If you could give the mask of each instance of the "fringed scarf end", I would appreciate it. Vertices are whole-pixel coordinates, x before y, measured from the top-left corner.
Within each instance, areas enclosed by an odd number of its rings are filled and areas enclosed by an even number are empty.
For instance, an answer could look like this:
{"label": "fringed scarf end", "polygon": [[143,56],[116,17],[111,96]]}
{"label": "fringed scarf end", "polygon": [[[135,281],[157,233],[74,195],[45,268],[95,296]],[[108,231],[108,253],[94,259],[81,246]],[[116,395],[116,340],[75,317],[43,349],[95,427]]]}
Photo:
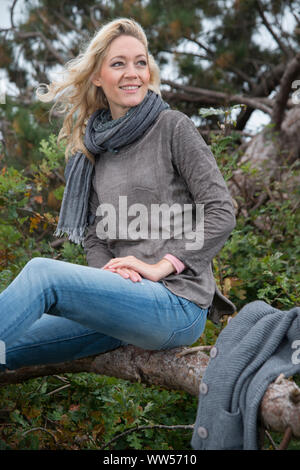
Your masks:
{"label": "fringed scarf end", "polygon": [[67,234],[69,240],[79,245],[83,245],[84,238],[83,233],[84,235],[85,228],[79,228],[72,229],[66,228],[56,228],[56,229],[53,235],[57,237],[61,237],[65,234]]}

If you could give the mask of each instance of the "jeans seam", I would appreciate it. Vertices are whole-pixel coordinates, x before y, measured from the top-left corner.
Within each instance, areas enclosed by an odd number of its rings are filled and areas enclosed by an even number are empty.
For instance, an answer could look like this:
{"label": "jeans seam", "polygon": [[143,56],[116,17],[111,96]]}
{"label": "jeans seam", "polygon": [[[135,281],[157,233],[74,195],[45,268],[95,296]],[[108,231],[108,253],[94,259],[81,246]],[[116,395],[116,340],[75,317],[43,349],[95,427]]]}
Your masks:
{"label": "jeans seam", "polygon": [[[24,323],[30,315],[30,309],[28,309],[28,313],[22,319],[22,316],[20,315],[16,320],[11,326],[11,327],[6,328],[2,334],[4,337],[5,333],[6,335],[8,330],[8,333],[12,328],[14,325],[14,324],[18,324],[18,325],[18,327]],[[18,323],[18,320],[20,316],[21,318],[21,320],[19,324]],[[39,294],[38,298],[43,295],[44,294]],[[47,288],[48,291],[51,288]],[[35,323],[36,319],[35,321],[32,323]]]}
{"label": "jeans seam", "polygon": [[201,311],[197,317],[198,318],[194,319],[192,323],[191,323],[187,326],[183,328],[180,328],[176,330],[174,330],[168,339],[161,347],[162,348],[164,348],[172,339],[178,332],[182,333],[183,332],[188,329],[189,329],[195,325],[193,324],[196,324],[200,318],[205,312],[206,309],[201,309]]}
{"label": "jeans seam", "polygon": [[55,343],[68,341],[74,339],[80,338],[86,336],[90,336],[100,334],[102,333],[94,332],[92,333],[85,333],[85,334],[68,337],[59,338],[59,339],[51,341],[46,341],[38,343],[31,343],[30,345],[17,347],[13,348],[12,349],[8,348],[9,352],[25,349],[26,349],[29,347],[37,347],[41,346]]}
{"label": "jeans seam", "polygon": [[[18,327],[24,323],[30,315],[31,312],[29,308],[27,315],[26,312],[23,318],[21,314],[17,319],[16,319],[14,323],[5,329],[2,333],[3,338],[5,334],[9,333],[12,328],[17,324]],[[38,299],[42,296],[43,296],[50,290],[52,290],[52,287],[46,287],[44,291],[37,296],[37,300]],[[69,287],[67,288],[60,288],[61,292],[65,291],[66,292],[70,292],[70,288]],[[33,324],[42,317],[39,317],[31,323]],[[59,316],[59,317],[63,318],[67,318],[69,317]],[[20,319],[20,323],[18,323],[19,317]],[[97,292],[96,288],[94,292]],[[42,313],[46,313],[48,312],[44,312]],[[72,293],[72,288],[71,291]]]}
{"label": "jeans seam", "polygon": [[[180,296],[180,295],[176,294],[171,291],[162,283],[161,282],[161,286],[164,287],[164,291],[166,292],[168,299],[168,301],[169,305],[164,307],[167,311],[172,312],[179,307],[182,309],[184,306],[195,302],[190,301],[190,300]],[[153,287],[152,291],[153,290],[155,297],[159,303],[159,300],[156,295],[155,293],[155,289]],[[181,302],[179,299],[179,296],[182,300],[183,298],[185,302]],[[174,300],[174,304],[172,303]]]}

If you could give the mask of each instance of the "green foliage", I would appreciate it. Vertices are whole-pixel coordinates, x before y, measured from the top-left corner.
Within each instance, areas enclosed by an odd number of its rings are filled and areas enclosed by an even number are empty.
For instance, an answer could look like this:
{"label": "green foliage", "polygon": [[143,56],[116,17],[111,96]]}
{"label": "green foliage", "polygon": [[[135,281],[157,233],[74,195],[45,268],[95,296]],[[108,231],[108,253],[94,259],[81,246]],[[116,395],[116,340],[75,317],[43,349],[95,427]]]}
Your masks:
{"label": "green foliage", "polygon": [[82,247],[73,243],[68,241],[64,243],[60,253],[61,255],[60,259],[69,262],[82,265],[86,265],[87,264],[85,255]]}
{"label": "green foliage", "polygon": [[[9,411],[9,424],[0,422],[0,449],[98,449],[111,441],[109,448],[117,450],[128,449],[190,449],[191,429],[142,429],[117,437],[128,430],[143,426],[193,424],[197,409],[197,399],[182,392],[168,391],[158,387],[147,387],[142,384],[89,374],[66,374],[62,377],[54,376],[31,380],[19,385],[9,385],[0,389],[1,406]],[[269,189],[271,197],[255,209],[249,208],[249,202],[241,196],[238,202],[240,209],[236,227],[214,261],[215,278],[221,291],[235,303],[238,311],[247,303],[259,298],[280,309],[288,309],[300,302],[299,273],[300,238],[299,233],[300,215],[298,210],[299,190],[291,188],[285,179],[273,183]],[[56,138],[52,135],[42,141],[39,148],[40,164],[33,163],[24,171],[5,165],[0,172],[0,291],[10,284],[24,264],[34,256],[50,257],[84,265],[86,261],[82,248],[70,242],[66,242],[58,248],[51,248],[50,243],[58,218],[59,205],[63,194],[64,147],[57,147]],[[226,181],[230,182],[234,171],[238,168],[246,175],[253,176],[256,172],[248,165],[239,165],[238,134],[231,130],[230,126],[234,125],[231,110],[218,110],[218,116],[223,118],[223,133],[211,134],[210,146]],[[213,345],[227,320],[217,326],[208,320],[205,331],[194,345]],[[49,207],[49,193],[54,195],[58,202],[58,207]],[[299,177],[299,168],[290,168],[290,178]],[[202,111],[202,117],[209,117],[215,112],[211,109]],[[291,443],[289,448],[297,448],[297,444]]]}
{"label": "green foliage", "polygon": [[40,152],[39,145],[42,139],[47,140],[51,131],[57,134],[57,128],[49,125],[48,114],[48,108],[44,104],[38,103],[24,104],[19,102],[14,98],[7,96],[5,106],[0,106],[0,120],[6,123],[4,129],[8,128],[11,132],[4,132],[5,142],[5,147],[0,148],[0,156],[3,151],[5,162],[16,169],[21,170],[32,162],[38,163],[40,160]]}
{"label": "green foliage", "polygon": [[[42,140],[39,148],[40,154],[44,156],[41,160],[39,165],[33,163],[26,169],[19,170],[11,166],[3,166],[0,175],[0,291],[4,289],[9,281],[16,275],[29,259],[35,256],[46,256],[53,252],[48,245],[50,235],[54,232],[58,218],[58,209],[54,210],[48,206],[49,190],[53,185],[58,173],[60,177],[59,186],[53,191],[55,199],[60,203],[58,198],[62,198],[63,187],[62,183],[63,179],[61,171],[64,161],[64,147],[56,145],[56,139],[55,135],[50,135],[48,141]],[[5,275],[1,274],[4,269]]]}
{"label": "green foliage", "polygon": [[229,294],[239,310],[244,304],[257,299],[263,300],[279,309],[288,309],[300,303],[300,286],[299,263],[295,260],[299,260],[299,236],[295,235],[291,241],[287,240],[278,247],[278,243],[269,235],[267,228],[264,233],[253,233],[253,228],[242,220],[238,220],[237,226],[229,241],[219,254],[222,265],[227,267],[223,270],[223,275],[227,275],[230,286]]}
{"label": "green foliage", "polygon": [[40,174],[46,173],[47,171],[48,175],[50,171],[60,168],[64,163],[64,158],[65,148],[63,144],[57,145],[57,138],[54,134],[50,134],[47,140],[43,139],[40,143],[39,149],[40,153],[44,155],[45,158],[42,161],[42,163],[37,165],[33,164],[31,166],[32,170],[38,173],[38,167],[41,167]]}
{"label": "green foliage", "polygon": [[[21,101],[7,97],[6,106],[0,106],[1,129],[5,146],[0,146],[0,291],[10,284],[27,261],[35,256],[51,257],[85,265],[85,259],[81,248],[69,242],[54,250],[50,244],[57,223],[59,206],[63,195],[63,148],[57,148],[54,135],[58,132],[49,126],[47,106],[37,103],[25,104],[32,90],[28,85],[49,81],[50,74],[58,63],[78,54],[85,33],[90,38],[96,23],[102,24],[116,17],[133,17],[145,28],[151,51],[164,73],[169,58],[173,57],[179,79],[183,78],[186,85],[240,95],[255,94],[255,90],[266,90],[267,95],[275,91],[278,81],[271,85],[266,76],[286,60],[286,52],[278,47],[269,46],[270,40],[261,40],[263,34],[271,34],[263,25],[255,0],[235,1],[231,3],[191,0],[186,4],[180,0],[110,0],[96,4],[94,0],[59,2],[55,0],[26,1],[25,11],[14,29],[0,34],[0,67],[4,68],[11,83],[15,84],[20,93]],[[66,374],[67,387],[51,395],[61,384],[61,380],[54,376],[0,388],[1,406],[10,410],[9,423],[0,423],[0,449],[97,449],[124,430],[147,424],[190,424],[194,422],[198,401],[185,394],[88,374]],[[220,289],[234,301],[238,310],[247,302],[260,298],[279,308],[288,308],[299,303],[299,212],[294,198],[285,182],[280,181],[269,190],[272,197],[256,209],[248,209],[249,202],[240,196],[237,202],[240,209],[237,218],[237,225],[226,244],[214,261],[215,275]],[[249,164],[238,165],[239,154],[236,148],[240,137],[229,128],[235,126],[232,109],[200,109],[199,117],[209,122],[210,128],[225,132],[211,136],[211,147],[225,180],[230,183],[235,168],[250,177],[256,173]],[[138,448],[171,449],[189,449],[191,431],[149,429],[126,435],[111,444],[112,449]],[[280,27],[285,12],[297,11],[298,1],[264,2],[264,10],[273,28],[275,24],[281,40],[287,48],[299,49],[300,37],[296,28],[282,31]],[[196,344],[214,344],[224,324],[217,327],[208,320],[205,332]],[[198,102],[175,101],[174,107],[190,115],[198,115]],[[18,30],[29,33],[26,40],[17,34]]]}
{"label": "green foliage", "polygon": [[[178,424],[192,424],[197,410],[197,400],[182,392],[168,391],[155,386],[148,387],[143,384],[133,384],[123,380],[84,373],[79,374],[65,374],[63,378],[55,376],[33,379],[19,385],[10,385],[0,389],[1,402],[6,405],[6,409],[9,414],[10,427],[0,423],[0,449],[32,449],[73,450],[84,449],[89,450],[98,449],[126,430],[142,426],[152,426],[159,423],[170,426]],[[191,431],[182,429],[155,429],[150,428],[125,435],[115,440],[108,448],[115,450],[130,449],[153,449],[157,450],[174,449],[190,449]]]}
{"label": "green foliage", "polygon": [[[273,182],[270,191],[271,196],[265,204],[245,212],[237,217],[237,225],[223,248],[214,261],[215,270],[219,285],[225,295],[229,295],[239,310],[245,304],[257,299],[264,301],[279,309],[288,309],[300,303],[300,235],[299,187],[295,186],[291,192],[290,181],[299,179],[300,169],[296,166],[289,168],[289,177]],[[219,134],[211,134],[211,148],[226,181],[230,180],[234,171],[238,169],[245,175],[255,176],[258,171],[249,164],[239,164],[239,154],[235,149],[238,136],[234,132],[229,135]],[[213,115],[220,115],[225,117],[223,128],[225,133],[229,126],[234,123],[232,112],[236,106],[227,109],[201,108],[199,114],[204,117],[209,117]],[[246,208],[249,202],[240,196],[239,205]],[[288,169],[278,166],[278,172]]]}

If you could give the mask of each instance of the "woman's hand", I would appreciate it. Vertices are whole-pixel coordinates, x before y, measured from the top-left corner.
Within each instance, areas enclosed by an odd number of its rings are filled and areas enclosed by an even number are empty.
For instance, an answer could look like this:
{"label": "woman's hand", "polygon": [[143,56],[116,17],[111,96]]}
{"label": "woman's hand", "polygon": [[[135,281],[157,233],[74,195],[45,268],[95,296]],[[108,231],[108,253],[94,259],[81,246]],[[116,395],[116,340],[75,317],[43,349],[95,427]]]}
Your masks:
{"label": "woman's hand", "polygon": [[113,268],[103,267],[100,269],[103,269],[120,274],[123,278],[128,279],[128,278],[132,280],[131,281],[135,282],[139,282],[143,279],[142,278],[139,274],[139,273],[132,269],[126,268]]}
{"label": "woman's hand", "polygon": [[129,275],[126,277],[135,278],[137,275],[140,282],[141,276],[152,281],[157,281],[175,271],[174,267],[170,261],[166,259],[163,259],[157,263],[153,264],[149,264],[144,262],[140,260],[134,256],[127,256],[120,258],[113,258],[101,268],[106,269],[113,272],[117,272],[125,278],[127,273]]}

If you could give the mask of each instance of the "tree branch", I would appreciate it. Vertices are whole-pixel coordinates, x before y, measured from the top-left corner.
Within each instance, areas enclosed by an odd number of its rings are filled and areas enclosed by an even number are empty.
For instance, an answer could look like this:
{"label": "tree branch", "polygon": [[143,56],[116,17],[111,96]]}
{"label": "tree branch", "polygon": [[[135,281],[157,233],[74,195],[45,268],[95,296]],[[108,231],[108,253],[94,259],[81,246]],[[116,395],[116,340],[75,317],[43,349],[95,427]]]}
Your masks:
{"label": "tree branch", "polygon": [[[63,65],[65,62],[65,60],[52,45],[51,43],[45,36],[41,31],[24,31],[18,30],[14,22],[13,16],[14,14],[14,10],[16,6],[18,0],[14,0],[12,5],[10,9],[10,16],[11,26],[8,28],[0,28],[0,32],[5,32],[12,31],[15,37],[21,39],[26,39],[38,37],[41,38],[45,45],[52,55],[56,58],[59,63]],[[45,22],[45,19],[42,17],[41,19]]]}
{"label": "tree branch", "polygon": [[10,15],[11,25],[14,29],[15,28],[14,19],[13,20],[14,9],[18,0],[13,0],[13,3],[10,9]]}
{"label": "tree branch", "polygon": [[178,84],[172,81],[168,80],[161,80],[161,83],[168,85],[173,88],[182,90],[187,93],[195,96],[199,96],[203,99],[207,99],[219,104],[219,105],[234,104],[245,104],[254,108],[259,109],[268,114],[271,115],[272,113],[271,101],[266,98],[262,99],[249,97],[241,95],[232,95],[225,93],[212,90],[205,89],[184,85]]}
{"label": "tree branch", "polygon": [[274,101],[273,111],[272,115],[272,119],[275,124],[275,129],[279,130],[284,117],[284,113],[286,105],[287,104],[292,82],[296,79],[300,71],[300,53],[298,53],[287,65],[284,73],[281,79],[280,84],[280,88]]}
{"label": "tree branch", "polygon": [[182,356],[176,356],[177,353],[182,352],[183,348],[175,348],[171,350],[159,351],[144,350],[134,346],[130,345],[128,346],[120,347],[112,351],[95,356],[57,364],[49,364],[25,367],[15,370],[8,370],[4,373],[0,373],[0,384],[19,383],[30,378],[52,375],[56,374],[86,372],[95,373],[120,378],[134,382],[138,381],[151,385],[160,385],[168,389],[175,389],[183,390],[192,395],[197,395],[198,391],[199,379],[202,375],[208,363],[209,357],[200,351],[195,354],[190,354]]}
{"label": "tree branch", "polygon": [[61,14],[58,12],[54,10],[52,12],[60,21],[62,23],[66,26],[72,31],[76,31],[80,36],[83,35],[87,38],[88,37],[88,33],[85,31],[80,29],[73,23],[68,19],[63,16],[63,14]]}
{"label": "tree branch", "polygon": [[[285,70],[286,64],[280,63],[270,70],[262,74],[258,79],[258,83],[252,87],[250,95],[257,98],[266,97],[274,90],[279,83]],[[243,130],[255,108],[249,106],[246,110],[242,110],[240,114],[237,119],[236,129]],[[269,100],[268,106],[273,106]]]}
{"label": "tree branch", "polygon": [[176,102],[193,103],[197,104],[197,108],[198,107],[202,105],[207,105],[216,106],[220,104],[216,102],[216,100],[209,97],[201,96],[193,96],[192,94],[177,92],[171,92],[166,90],[162,90],[161,94],[162,94],[163,99],[169,102],[173,101]]}
{"label": "tree branch", "polygon": [[[192,42],[196,44],[202,49],[206,51],[207,55],[208,56],[202,56],[201,54],[197,54],[185,52],[182,52],[182,53],[194,55],[201,58],[205,60],[210,60],[214,62],[215,62],[216,58],[216,55],[214,51],[208,47],[198,40],[191,38],[187,36],[183,36],[183,38]],[[234,66],[230,65],[229,65],[225,67],[225,68],[233,72],[249,84],[250,88],[253,88],[254,84],[254,83],[248,75],[241,70]],[[177,50],[176,53],[178,53]]]}
{"label": "tree branch", "polygon": [[291,13],[294,17],[296,21],[298,26],[300,26],[300,20],[294,11],[294,10],[291,6],[290,4],[289,7]]}
{"label": "tree branch", "polygon": [[95,29],[97,29],[99,27],[99,23],[97,19],[96,21],[95,15],[94,13],[96,9],[100,9],[101,8],[97,6],[99,5],[94,5],[89,8],[90,15],[90,19]]}
{"label": "tree branch", "polygon": [[13,3],[11,7],[10,8],[10,18],[11,26],[8,28],[0,28],[0,32],[4,32],[11,31],[13,29],[15,29],[14,18],[13,20],[14,11],[16,4],[18,0],[13,0]]}
{"label": "tree branch", "polygon": [[189,55],[200,58],[204,60],[209,60],[209,58],[207,56],[199,54],[199,53],[190,52],[174,50],[162,49],[161,48],[159,52],[163,52],[178,55]]}
{"label": "tree branch", "polygon": [[69,54],[74,58],[74,55],[70,49],[65,43],[64,39],[61,36],[59,32],[57,32],[56,27],[49,23],[49,21],[47,17],[44,13],[37,10],[36,12],[38,16],[40,19],[49,30],[51,32],[56,36],[56,40],[61,42],[65,47]]}
{"label": "tree branch", "polygon": [[14,31],[15,36],[21,39],[27,39],[37,37],[41,38],[45,45],[52,55],[56,58],[59,63],[63,65],[65,64],[65,60],[52,45],[50,41],[47,40],[47,39],[42,32],[38,31],[25,32],[23,31]]}
{"label": "tree branch", "polygon": [[279,46],[282,51],[287,57],[291,57],[291,52],[285,45],[281,40],[279,36],[275,33],[266,17],[262,6],[259,0],[256,0],[257,8],[258,11],[264,24],[268,30]]}
{"label": "tree branch", "polygon": [[149,425],[137,426],[133,428],[128,429],[119,434],[103,445],[101,446],[99,450],[103,450],[107,447],[108,447],[114,442],[122,437],[131,433],[147,429],[189,429],[193,430],[194,426],[195,425],[163,425],[157,424],[155,425]]}
{"label": "tree branch", "polygon": [[[51,364],[25,367],[0,373],[0,384],[4,385],[8,384],[19,383],[32,378],[53,375],[60,375],[64,373],[73,373],[86,372],[115,377],[133,382],[140,382],[150,385],[161,386],[170,390],[182,390],[193,396],[198,396],[201,379],[209,362],[209,356],[196,348],[191,354],[185,354],[189,348],[178,348],[162,351],[151,351],[128,345],[100,355],[57,364]],[[287,380],[280,375],[275,381],[269,385],[261,403],[259,414],[264,426],[274,431],[284,432],[288,425],[292,429],[293,437],[300,438],[300,390],[294,382]]]}
{"label": "tree branch", "polygon": [[215,55],[214,51],[207,46],[206,46],[201,42],[198,40],[197,39],[182,35],[184,36],[181,36],[185,39],[190,41],[196,44],[202,49],[204,49],[207,53],[209,55],[212,57],[216,56]]}

